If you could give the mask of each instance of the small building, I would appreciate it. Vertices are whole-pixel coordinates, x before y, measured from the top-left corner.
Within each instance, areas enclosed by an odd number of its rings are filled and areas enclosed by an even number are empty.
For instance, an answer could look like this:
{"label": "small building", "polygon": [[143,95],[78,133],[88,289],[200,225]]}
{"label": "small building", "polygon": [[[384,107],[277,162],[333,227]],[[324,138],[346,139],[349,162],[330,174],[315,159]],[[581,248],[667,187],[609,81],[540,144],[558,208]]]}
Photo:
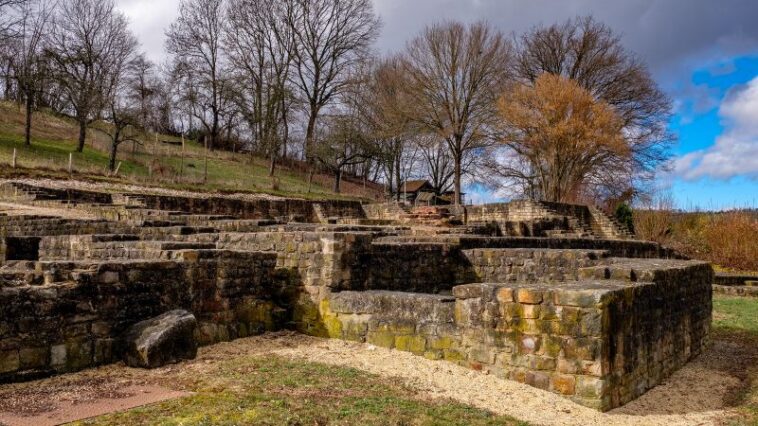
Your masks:
{"label": "small building", "polygon": [[401,185],[399,197],[400,201],[406,204],[416,206],[447,205],[453,204],[454,198],[454,192],[448,191],[442,194],[438,194],[428,180],[410,180]]}

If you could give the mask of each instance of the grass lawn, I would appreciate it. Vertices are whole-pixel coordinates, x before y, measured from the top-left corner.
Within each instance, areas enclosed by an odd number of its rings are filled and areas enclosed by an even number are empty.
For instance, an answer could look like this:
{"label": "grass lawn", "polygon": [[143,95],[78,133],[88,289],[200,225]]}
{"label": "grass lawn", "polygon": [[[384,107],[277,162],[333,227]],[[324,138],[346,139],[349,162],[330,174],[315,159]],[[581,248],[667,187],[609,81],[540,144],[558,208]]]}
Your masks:
{"label": "grass lawn", "polygon": [[743,333],[758,336],[758,299],[745,297],[734,297],[720,296],[716,295],[713,300],[714,312],[713,326],[715,331],[720,332],[730,331]]}
{"label": "grass lawn", "polygon": [[736,355],[743,361],[743,365],[734,366],[734,370],[745,385],[742,392],[734,396],[733,405],[738,407],[739,417],[727,421],[728,425],[758,425],[758,298],[734,297],[714,295],[713,304],[713,313],[712,336],[713,344],[731,344],[735,352],[743,352]]}
{"label": "grass lawn", "polygon": [[281,425],[517,425],[525,424],[508,417],[494,415],[486,411],[449,401],[419,399],[414,392],[393,380],[378,377],[356,369],[331,366],[311,362],[286,360],[275,356],[259,357],[251,356],[220,362],[214,372],[186,379],[192,381],[188,386],[196,395],[101,417],[79,423],[85,425],[244,425],[248,424]]}

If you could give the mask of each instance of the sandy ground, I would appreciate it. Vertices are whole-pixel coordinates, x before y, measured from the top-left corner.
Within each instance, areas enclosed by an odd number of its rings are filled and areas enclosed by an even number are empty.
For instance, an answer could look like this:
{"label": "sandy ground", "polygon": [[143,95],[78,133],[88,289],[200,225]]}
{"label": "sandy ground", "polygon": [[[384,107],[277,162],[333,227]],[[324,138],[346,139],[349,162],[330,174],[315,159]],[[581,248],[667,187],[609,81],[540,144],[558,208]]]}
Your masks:
{"label": "sandy ground", "polygon": [[[442,361],[432,361],[404,352],[375,347],[371,345],[315,338],[284,331],[201,348],[196,360],[149,371],[129,368],[118,364],[33,382],[0,386],[0,395],[25,394],[25,406],[45,406],[45,401],[35,401],[35,394],[46,401],[61,399],[50,392],[71,392],[66,385],[78,386],[91,380],[133,385],[180,383],[199,374],[211,373],[217,362],[240,356],[275,354],[282,357],[356,368],[395,380],[417,390],[419,397],[426,399],[450,399],[539,425],[702,425],[719,424],[735,410],[728,406],[730,397],[740,386],[740,379],[727,371],[755,357],[755,349],[733,346],[724,341],[715,341],[708,351],[673,375],[670,379],[622,408],[604,414],[584,407],[551,393]],[[82,392],[79,398],[92,399],[86,392]]]}

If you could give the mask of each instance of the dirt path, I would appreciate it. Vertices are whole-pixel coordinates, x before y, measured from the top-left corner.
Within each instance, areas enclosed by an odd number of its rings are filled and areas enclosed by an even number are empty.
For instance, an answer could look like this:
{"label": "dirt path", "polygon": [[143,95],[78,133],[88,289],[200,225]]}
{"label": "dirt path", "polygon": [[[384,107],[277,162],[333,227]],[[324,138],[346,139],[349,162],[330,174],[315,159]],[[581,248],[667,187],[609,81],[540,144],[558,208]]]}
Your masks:
{"label": "dirt path", "polygon": [[[71,386],[104,381],[132,385],[171,384],[178,390],[190,390],[187,384],[199,376],[215,373],[218,363],[240,357],[274,355],[289,358],[355,368],[395,380],[417,390],[419,397],[426,399],[449,399],[539,425],[659,425],[663,426],[719,424],[734,411],[725,404],[740,386],[741,380],[728,371],[756,354],[753,349],[730,346],[729,342],[716,340],[708,351],[672,376],[668,381],[623,407],[605,414],[576,404],[557,395],[515,382],[509,381],[442,361],[432,361],[404,352],[375,347],[371,345],[315,338],[289,332],[281,332],[224,343],[202,348],[195,360],[152,370],[133,369],[117,364],[32,382],[0,386],[0,395],[26,393],[24,404],[32,407],[61,399],[45,389],[71,393]],[[35,401],[35,395],[39,395],[40,401]]]}

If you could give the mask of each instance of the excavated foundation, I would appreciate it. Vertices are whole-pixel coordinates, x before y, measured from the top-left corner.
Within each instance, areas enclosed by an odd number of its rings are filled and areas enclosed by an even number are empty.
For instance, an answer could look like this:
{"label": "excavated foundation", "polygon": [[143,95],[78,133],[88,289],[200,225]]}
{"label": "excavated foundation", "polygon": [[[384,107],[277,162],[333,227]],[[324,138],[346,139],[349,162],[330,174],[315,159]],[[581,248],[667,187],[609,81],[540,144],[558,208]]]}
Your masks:
{"label": "excavated foundation", "polygon": [[604,411],[622,405],[655,386],[702,351],[706,342],[711,316],[712,268],[706,263],[683,259],[654,243],[634,240],[609,219],[588,207],[526,202],[449,210],[439,215],[445,226],[434,225],[426,214],[423,226],[413,224],[412,215],[396,205],[364,205],[344,201],[254,200],[230,197],[203,198],[52,188],[8,181],[0,186],[0,199],[16,204],[85,212],[89,220],[15,214],[12,209],[0,214],[0,381],[15,381],[72,371],[120,360],[119,338],[130,325],[179,307],[190,311],[199,319],[195,339],[205,345],[274,330],[294,329],[307,334],[365,342],[460,364],[563,395],[581,404]]}

